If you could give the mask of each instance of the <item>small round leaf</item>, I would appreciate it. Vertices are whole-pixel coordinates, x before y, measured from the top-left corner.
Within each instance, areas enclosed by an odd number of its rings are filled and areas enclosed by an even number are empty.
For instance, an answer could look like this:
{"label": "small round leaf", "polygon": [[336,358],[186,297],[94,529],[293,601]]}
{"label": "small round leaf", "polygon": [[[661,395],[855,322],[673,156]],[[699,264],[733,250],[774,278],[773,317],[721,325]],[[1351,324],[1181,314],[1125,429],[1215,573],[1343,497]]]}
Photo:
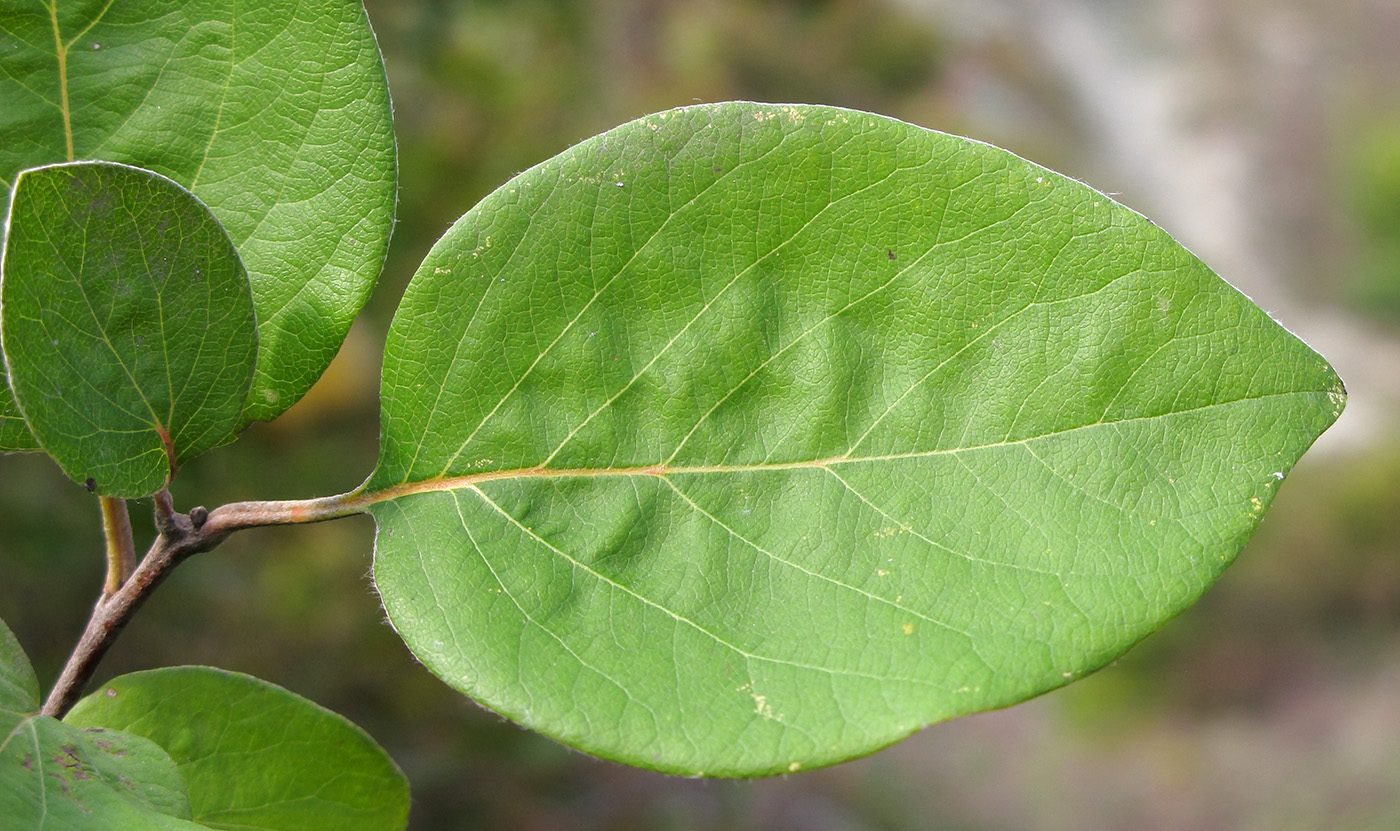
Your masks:
{"label": "small round leaf", "polygon": [[256,324],[248,281],[239,257],[217,219],[188,191],[159,174],[115,163],[85,162],[37,168],[20,173],[13,195],[6,246],[0,266],[0,332],[12,388],[34,436],[71,478],[106,496],[144,497],[160,489],[180,463],[222,442],[239,422],[256,359]]}
{"label": "small round leaf", "polygon": [[398,831],[406,825],[409,800],[406,780],[388,756],[366,733],[342,717],[284,689],[245,675],[204,667],[174,667],[120,676],[78,703],[66,718],[69,723],[113,728],[150,739],[171,755],[186,781],[194,820],[214,828],[280,831]]}

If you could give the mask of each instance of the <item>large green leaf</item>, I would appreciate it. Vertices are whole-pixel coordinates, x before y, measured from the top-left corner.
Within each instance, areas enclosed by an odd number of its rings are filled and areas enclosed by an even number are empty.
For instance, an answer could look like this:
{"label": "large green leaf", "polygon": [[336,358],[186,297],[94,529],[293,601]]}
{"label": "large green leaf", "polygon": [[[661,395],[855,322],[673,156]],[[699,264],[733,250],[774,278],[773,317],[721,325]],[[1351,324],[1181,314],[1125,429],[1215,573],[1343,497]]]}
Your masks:
{"label": "large green leaf", "polygon": [[141,831],[163,829],[170,831],[192,831],[202,827],[184,820],[191,815],[180,773],[166,753],[146,739],[110,730],[81,729],[36,713],[39,708],[38,687],[33,670],[10,630],[0,621],[0,814],[5,829],[44,829],[48,831]]}
{"label": "large green leaf", "polygon": [[696,775],[759,775],[824,765],[870,752],[934,721],[1021,701],[1099,668],[1191,603],[1236,556],[1294,461],[1339,414],[1345,394],[1330,366],[1148,221],[1085,186],[992,147],[876,116],[831,108],[725,104],[663,112],[606,132],[515,178],[454,224],[422,264],[392,325],[384,359],[381,458],[363,497],[379,524],[374,575],[392,624],[431,671],[498,712],[591,753],[661,770]]}
{"label": "large green leaf", "polygon": [[161,172],[195,192],[227,228],[249,271],[260,327],[258,370],[243,421],[272,418],[296,402],[328,365],[375,282],[387,245],[393,215],[395,156],[389,100],[382,62],[361,3],[348,0],[312,3],[230,3],[225,0],[147,0],[143,2],[16,0],[0,14],[0,184],[8,188],[21,168],[90,157],[128,163]]}
{"label": "large green leaf", "polygon": [[187,784],[194,818],[212,828],[276,831],[395,831],[406,826],[409,790],[401,772],[375,742],[347,720],[277,686],[243,675],[204,667],[179,667],[120,676],[78,704],[65,719],[70,723],[114,728],[148,738],[172,754]]}
{"label": "large green leaf", "polygon": [[180,463],[222,442],[239,422],[256,359],[256,325],[247,276],[232,243],[210,211],[177,183],[150,171],[109,162],[79,162],[22,171],[14,189],[0,280],[0,327],[13,391],[35,438],[72,478],[105,495],[142,498],[160,489]]}

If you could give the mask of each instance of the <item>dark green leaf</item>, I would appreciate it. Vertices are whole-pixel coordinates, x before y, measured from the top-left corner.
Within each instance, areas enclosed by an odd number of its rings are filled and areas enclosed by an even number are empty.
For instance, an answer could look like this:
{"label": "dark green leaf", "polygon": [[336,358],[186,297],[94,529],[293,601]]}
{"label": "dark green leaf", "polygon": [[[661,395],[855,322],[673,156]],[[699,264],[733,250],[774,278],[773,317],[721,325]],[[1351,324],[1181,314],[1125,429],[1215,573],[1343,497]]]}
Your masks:
{"label": "dark green leaf", "polygon": [[28,660],[8,628],[0,621],[0,819],[5,829],[43,829],[47,831],[142,831],[158,829],[193,831],[201,827],[185,820],[191,815],[181,775],[167,754],[150,741],[115,731],[80,729],[36,713],[39,708],[38,687]]}
{"label": "dark green leaf", "polygon": [[0,452],[15,451],[38,450],[39,446],[33,436],[14,402],[13,396],[8,384],[8,375],[0,363]]}
{"label": "dark green leaf", "polygon": [[121,676],[79,703],[66,719],[71,723],[116,728],[150,739],[170,753],[184,775],[195,820],[213,828],[277,831],[396,831],[406,825],[409,789],[401,773],[375,741],[346,719],[281,688],[249,676],[208,668],[183,666]]}
{"label": "dark green leaf", "polygon": [[0,620],[0,735],[9,735],[22,720],[37,710],[40,692],[36,676],[28,659],[12,632],[4,622]]}
{"label": "dark green leaf", "polygon": [[393,213],[395,163],[390,106],[382,62],[361,3],[351,0],[311,3],[235,4],[219,0],[151,0],[139,3],[87,2],[50,3],[25,0],[6,4],[0,25],[0,186],[10,187],[21,168],[94,157],[160,171],[193,191],[224,224],[249,270],[259,322],[258,372],[243,420],[274,418],[301,397],[330,362],[375,281],[386,250]]}
{"label": "dark green leaf", "polygon": [[215,217],[190,193],[160,174],[113,163],[83,162],[23,171],[15,186],[0,280],[1,334],[15,396],[34,435],[72,478],[107,496],[144,497],[160,489],[180,463],[222,442],[239,422],[256,359],[256,326],[248,280],[234,248]]}
{"label": "dark green leaf", "polygon": [[1068,682],[1108,662],[1191,603],[1236,556],[1294,461],[1340,413],[1345,393],[1329,365],[1152,224],[1097,192],[993,147],[862,113],[828,108],[727,104],[668,111],[616,128],[518,176],[461,219],[433,249],[414,278],[390,331],[382,380],[382,455],[365,496],[379,525],[374,574],[392,623],[430,670],[500,713],[589,752],[668,772],[753,776],[797,770],[864,755],[936,720],[1013,703]]}

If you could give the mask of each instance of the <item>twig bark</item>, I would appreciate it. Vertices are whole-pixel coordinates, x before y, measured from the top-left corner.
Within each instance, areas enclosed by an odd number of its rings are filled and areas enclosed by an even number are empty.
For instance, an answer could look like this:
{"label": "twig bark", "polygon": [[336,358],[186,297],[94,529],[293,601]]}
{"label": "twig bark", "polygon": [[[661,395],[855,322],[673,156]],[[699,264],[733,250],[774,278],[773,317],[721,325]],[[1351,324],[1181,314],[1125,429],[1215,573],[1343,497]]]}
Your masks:
{"label": "twig bark", "polygon": [[96,603],[89,622],[43,706],[42,714],[60,718],[78,701],[100,661],[140,605],[180,562],[192,555],[213,549],[235,531],[253,527],[318,522],[363,512],[368,502],[360,492],[304,501],[230,503],[210,512],[200,506],[183,515],[174,511],[168,491],[163,489],[155,498],[158,536],[143,559],[113,593],[105,590]]}

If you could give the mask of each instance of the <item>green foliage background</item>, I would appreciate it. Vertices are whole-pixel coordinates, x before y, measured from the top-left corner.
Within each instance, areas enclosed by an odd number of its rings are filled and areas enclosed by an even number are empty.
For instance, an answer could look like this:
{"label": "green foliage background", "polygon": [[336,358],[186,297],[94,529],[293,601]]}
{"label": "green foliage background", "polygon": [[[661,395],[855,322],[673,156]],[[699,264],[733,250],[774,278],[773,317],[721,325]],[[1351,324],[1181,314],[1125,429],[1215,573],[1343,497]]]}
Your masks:
{"label": "green foliage background", "polygon": [[[1254,543],[1206,599],[1114,666],[1061,692],[1021,707],[938,726],[873,758],[802,776],[744,784],[671,779],[587,759],[480,710],[418,667],[386,625],[367,581],[372,524],[363,517],[310,527],[251,531],[182,567],[138,616],[101,669],[101,677],[173,663],[211,664],[267,678],[349,717],[385,745],[414,784],[414,828],[1063,828],[1160,827],[1379,828],[1400,825],[1400,708],[1394,697],[1400,641],[1400,444],[1382,442],[1364,454],[1314,453],[1295,471]],[[742,98],[850,105],[985,139],[1111,190],[1095,160],[1078,151],[1087,128],[1064,93],[1017,44],[932,25],[898,5],[867,0],[768,3],[688,0],[374,3],[369,4],[394,94],[401,163],[400,218],[383,279],[329,374],[282,420],[252,427],[241,441],[190,462],[174,486],[178,505],[325,495],[357,486],[376,462],[378,358],[388,321],[412,270],[449,223],[506,178],[584,138],[640,114],[699,100]],[[1363,86],[1366,103],[1333,107],[1334,134],[1308,156],[1302,205],[1279,221],[1302,222],[1315,245],[1295,288],[1310,298],[1354,304],[1384,321],[1400,280],[1391,218],[1400,204],[1390,171],[1400,132],[1400,91],[1377,82]],[[0,611],[33,658],[42,684],[50,684],[82,626],[102,579],[101,534],[93,499],[42,457],[11,456],[0,463]],[[133,510],[139,539],[149,539],[148,505]],[[1382,49],[1370,59],[1377,68],[1395,60]],[[1004,88],[986,90],[986,77],[1003,79]]]}

